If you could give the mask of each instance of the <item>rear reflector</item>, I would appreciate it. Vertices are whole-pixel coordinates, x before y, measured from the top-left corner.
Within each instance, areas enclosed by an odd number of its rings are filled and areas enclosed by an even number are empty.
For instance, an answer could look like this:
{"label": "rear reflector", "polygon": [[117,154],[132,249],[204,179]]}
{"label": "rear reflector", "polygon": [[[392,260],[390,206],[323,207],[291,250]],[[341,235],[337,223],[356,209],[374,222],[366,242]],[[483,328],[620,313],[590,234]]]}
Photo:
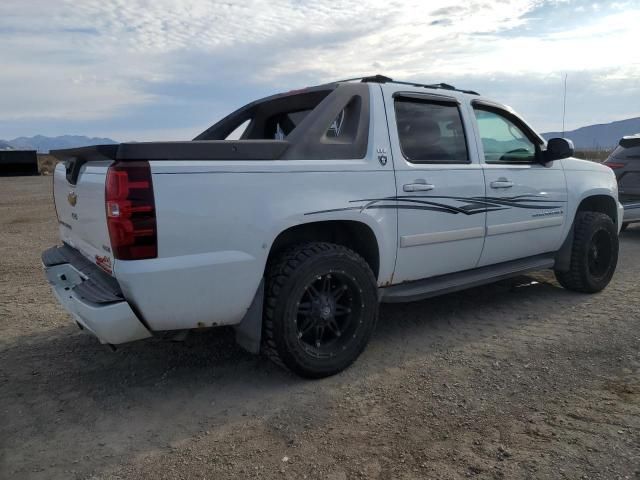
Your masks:
{"label": "rear reflector", "polygon": [[114,164],[108,169],[105,188],[106,212],[108,228],[112,251],[116,259],[125,260],[136,260],[153,258],[157,257],[157,233],[154,196],[152,180],[149,163],[145,161],[119,162]]}
{"label": "rear reflector", "polygon": [[610,168],[616,170],[614,169],[619,169],[625,167],[626,164],[624,163],[612,162],[606,162],[603,164]]}

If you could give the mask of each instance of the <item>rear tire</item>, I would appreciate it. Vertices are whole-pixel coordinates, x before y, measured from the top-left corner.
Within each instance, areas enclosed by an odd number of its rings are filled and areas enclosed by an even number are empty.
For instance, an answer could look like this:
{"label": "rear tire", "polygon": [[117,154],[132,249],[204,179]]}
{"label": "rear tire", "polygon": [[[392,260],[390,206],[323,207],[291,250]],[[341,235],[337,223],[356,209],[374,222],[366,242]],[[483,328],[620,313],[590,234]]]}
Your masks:
{"label": "rear tire", "polygon": [[603,290],[609,283],[615,271],[617,263],[619,246],[618,241],[618,233],[614,224],[610,217],[602,213],[588,211],[578,213],[575,220],[574,231],[574,237],[569,270],[563,272],[555,270],[555,275],[558,281],[564,288],[574,291],[586,293],[594,293]]}
{"label": "rear tire", "polygon": [[356,253],[343,246],[329,243],[314,242],[297,246],[287,251],[268,267],[266,279],[265,312],[263,327],[263,352],[276,363],[289,369],[301,376],[309,378],[320,378],[336,374],[353,363],[364,349],[374,330],[378,314],[378,301],[376,280],[368,264]]}

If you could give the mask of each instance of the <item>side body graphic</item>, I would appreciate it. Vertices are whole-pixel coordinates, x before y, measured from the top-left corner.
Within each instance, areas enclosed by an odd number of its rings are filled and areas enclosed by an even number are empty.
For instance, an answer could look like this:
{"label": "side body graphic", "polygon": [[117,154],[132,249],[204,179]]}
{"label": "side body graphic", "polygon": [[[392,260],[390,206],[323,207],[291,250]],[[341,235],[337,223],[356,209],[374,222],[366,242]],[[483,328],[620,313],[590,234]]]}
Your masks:
{"label": "side body graphic", "polygon": [[[454,214],[471,215],[493,211],[504,210],[511,208],[518,208],[536,210],[545,210],[562,208],[562,202],[557,200],[549,199],[536,195],[523,195],[512,197],[473,197],[437,196],[426,195],[422,196],[394,196],[381,198],[353,200],[348,203],[358,203],[362,205],[316,211],[305,213],[307,215],[353,210],[363,212],[369,209],[396,209],[423,210]],[[452,200],[463,204],[455,205],[435,201],[436,199]]]}

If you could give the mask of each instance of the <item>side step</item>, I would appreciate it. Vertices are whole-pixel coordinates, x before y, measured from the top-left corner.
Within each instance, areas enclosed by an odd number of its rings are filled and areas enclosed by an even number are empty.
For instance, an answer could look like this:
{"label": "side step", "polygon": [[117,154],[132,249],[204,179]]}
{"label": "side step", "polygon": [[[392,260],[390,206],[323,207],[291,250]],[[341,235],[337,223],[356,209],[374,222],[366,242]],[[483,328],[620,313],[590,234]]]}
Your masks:
{"label": "side step", "polygon": [[435,296],[491,283],[532,271],[548,269],[553,267],[555,262],[554,258],[555,254],[544,254],[527,258],[474,269],[391,286],[379,289],[381,302],[393,303],[417,301]]}

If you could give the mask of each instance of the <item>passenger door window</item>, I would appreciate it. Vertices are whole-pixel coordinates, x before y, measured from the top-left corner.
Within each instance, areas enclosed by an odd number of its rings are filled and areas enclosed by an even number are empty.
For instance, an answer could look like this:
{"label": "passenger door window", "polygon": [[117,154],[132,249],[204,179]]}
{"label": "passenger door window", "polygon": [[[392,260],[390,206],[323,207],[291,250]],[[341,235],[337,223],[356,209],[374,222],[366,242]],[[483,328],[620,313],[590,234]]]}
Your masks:
{"label": "passenger door window", "polygon": [[536,163],[536,144],[530,140],[523,130],[511,120],[505,116],[494,111],[475,107],[474,110],[481,139],[486,163]]}
{"label": "passenger door window", "polygon": [[405,158],[412,163],[468,163],[469,159],[465,134],[459,109],[457,103],[418,100],[413,98],[400,97],[395,100],[395,109],[400,147]]}

